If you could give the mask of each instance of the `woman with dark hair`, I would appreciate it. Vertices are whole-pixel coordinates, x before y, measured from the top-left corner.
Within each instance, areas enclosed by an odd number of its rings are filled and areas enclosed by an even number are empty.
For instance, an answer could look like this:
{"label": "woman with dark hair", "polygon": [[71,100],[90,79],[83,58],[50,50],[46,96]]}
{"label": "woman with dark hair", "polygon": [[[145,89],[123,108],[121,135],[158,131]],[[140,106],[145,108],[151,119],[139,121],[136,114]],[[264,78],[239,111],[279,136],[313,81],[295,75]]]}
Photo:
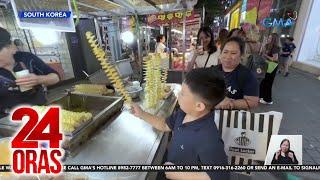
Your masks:
{"label": "woman with dark hair", "polygon": [[212,68],[223,73],[226,84],[227,96],[221,103],[216,106],[216,109],[251,109],[257,107],[259,99],[258,96],[258,83],[256,78],[252,72],[244,66],[240,64],[241,58],[245,50],[245,43],[241,38],[237,37],[233,37],[228,39],[221,48],[221,53],[220,58],[222,64]]}
{"label": "woman with dark hair", "polygon": [[236,37],[238,37],[240,30],[239,28],[235,28],[231,30],[228,35],[227,38]]}
{"label": "woman with dark hair", "polygon": [[164,53],[166,48],[165,44],[164,44],[166,40],[165,36],[163,35],[158,35],[156,40],[157,40],[156,48],[155,52],[158,53]]}
{"label": "woman with dark hair", "polygon": [[197,39],[198,45],[197,49],[194,53],[193,57],[191,61],[188,65],[188,70],[190,70],[194,68],[204,68],[214,66],[218,64],[218,60],[219,54],[215,45],[214,37],[212,32],[210,28],[208,27],[201,27],[198,33]]}
{"label": "woman with dark hair", "polygon": [[287,139],[283,139],[280,145],[280,150],[278,150],[274,155],[271,164],[298,164],[298,162],[294,152],[291,150],[290,149],[290,141]]}
{"label": "woman with dark hair", "polygon": [[[262,81],[260,85],[260,103],[264,104],[271,105],[273,104],[272,97],[272,88],[278,67],[277,65],[273,70],[272,72],[267,72],[264,79]],[[269,66],[273,63],[273,64],[278,62],[279,55],[280,51],[279,42],[279,38],[278,34],[274,33],[272,33],[268,38],[268,42],[265,47],[263,52],[263,56],[268,60]]]}
{"label": "woman with dark hair", "polygon": [[229,32],[227,29],[222,29],[219,31],[219,35],[216,41],[216,46],[218,51],[221,51],[221,47],[227,39]]}

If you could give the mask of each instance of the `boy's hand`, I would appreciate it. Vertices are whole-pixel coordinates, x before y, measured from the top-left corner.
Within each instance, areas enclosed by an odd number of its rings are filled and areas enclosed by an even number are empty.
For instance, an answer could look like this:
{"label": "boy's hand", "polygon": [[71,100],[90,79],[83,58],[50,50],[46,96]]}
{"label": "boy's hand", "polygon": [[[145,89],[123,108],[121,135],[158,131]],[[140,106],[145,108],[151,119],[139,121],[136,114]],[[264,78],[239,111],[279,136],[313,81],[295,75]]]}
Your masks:
{"label": "boy's hand", "polygon": [[[180,173],[182,172],[165,172],[166,178],[169,179],[183,179],[183,174]],[[171,162],[167,162],[165,163],[163,164],[165,165],[175,165]]]}
{"label": "boy's hand", "polygon": [[175,165],[171,162],[165,162],[164,165]]}
{"label": "boy's hand", "polygon": [[[206,174],[208,173],[202,172],[165,172],[166,177],[167,179],[182,180],[192,180],[196,179],[203,180],[207,180],[211,178]],[[163,165],[175,165],[171,162],[167,162]]]}
{"label": "boy's hand", "polygon": [[141,118],[144,112],[138,104],[134,103],[132,103],[131,108],[131,113],[135,116]]}
{"label": "boy's hand", "polygon": [[167,179],[171,179],[180,180],[185,179],[185,177],[183,173],[184,172],[165,172],[166,177]]}

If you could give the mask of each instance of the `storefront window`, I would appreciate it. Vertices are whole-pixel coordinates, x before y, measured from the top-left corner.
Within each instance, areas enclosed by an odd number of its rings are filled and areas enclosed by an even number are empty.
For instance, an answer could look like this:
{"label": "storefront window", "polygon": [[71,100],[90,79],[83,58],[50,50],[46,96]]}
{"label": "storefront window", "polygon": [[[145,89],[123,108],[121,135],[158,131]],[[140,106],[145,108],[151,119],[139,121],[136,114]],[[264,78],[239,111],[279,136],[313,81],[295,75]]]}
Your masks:
{"label": "storefront window", "polygon": [[[185,39],[182,38],[184,38],[183,33],[183,24],[181,23],[172,26],[171,34],[172,40],[172,48],[174,48],[174,54],[172,64],[172,69],[179,70],[183,70],[187,68],[188,62],[190,62],[192,58],[194,49],[196,48],[198,31],[199,31],[201,25],[201,21],[200,16],[198,13],[192,20],[186,21],[186,30]],[[185,41],[185,55],[184,53],[185,58],[183,58],[184,47],[183,44]],[[183,64],[183,59],[185,59],[185,64]]]}
{"label": "storefront window", "polygon": [[[278,21],[281,17],[282,18],[285,20],[289,18],[295,21],[294,19],[296,19],[298,15],[300,6],[301,4],[301,0],[278,0],[274,2],[273,6],[275,10],[273,14],[272,12],[272,18],[276,18]],[[296,22],[293,22],[293,24],[289,26],[285,27],[274,27],[276,28],[272,31],[275,32],[276,32],[283,37],[286,36],[293,36],[294,31]]]}
{"label": "storefront window", "polygon": [[320,1],[314,1],[312,7],[309,17],[305,32],[298,57],[298,60],[304,63],[306,63],[315,66],[320,67],[320,21],[319,17],[320,7]]}

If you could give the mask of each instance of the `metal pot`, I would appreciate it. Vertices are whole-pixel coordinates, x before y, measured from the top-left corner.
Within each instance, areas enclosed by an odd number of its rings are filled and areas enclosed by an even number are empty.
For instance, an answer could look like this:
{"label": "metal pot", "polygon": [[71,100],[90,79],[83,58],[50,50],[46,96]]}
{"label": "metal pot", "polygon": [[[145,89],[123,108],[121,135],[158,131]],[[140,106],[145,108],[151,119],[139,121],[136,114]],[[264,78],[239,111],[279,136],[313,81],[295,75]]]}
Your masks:
{"label": "metal pot", "polygon": [[142,87],[138,86],[128,86],[124,88],[128,91],[129,96],[133,99],[138,98],[140,96],[140,92],[144,89]]}

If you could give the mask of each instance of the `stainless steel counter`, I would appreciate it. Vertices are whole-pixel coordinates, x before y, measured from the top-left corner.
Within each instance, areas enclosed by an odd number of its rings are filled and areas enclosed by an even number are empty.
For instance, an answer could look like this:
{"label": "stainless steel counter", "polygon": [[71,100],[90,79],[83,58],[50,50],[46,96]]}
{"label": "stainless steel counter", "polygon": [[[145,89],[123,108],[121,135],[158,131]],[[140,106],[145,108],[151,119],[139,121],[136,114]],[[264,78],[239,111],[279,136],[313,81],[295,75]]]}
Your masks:
{"label": "stainless steel counter", "polygon": [[[74,157],[68,158],[65,164],[74,164],[78,165],[85,164],[117,164],[121,165],[130,164],[151,164],[158,148],[163,135],[163,133],[156,130],[152,126],[140,119],[135,117],[127,111],[123,110],[120,115],[110,122],[99,132],[85,144],[81,148],[80,152]],[[84,173],[91,179],[145,179],[147,175],[147,172],[96,172],[92,173]],[[174,88],[174,94],[167,99],[162,105],[157,115],[166,116],[171,114],[176,104],[177,100],[176,96],[181,87],[180,85],[172,84]]]}
{"label": "stainless steel counter", "polygon": [[[72,165],[73,164],[77,165],[86,164],[97,164],[101,165],[106,164],[122,165],[131,164],[131,165],[138,164],[144,164],[148,165],[162,162],[153,162],[157,154],[157,150],[159,149],[164,133],[158,131],[147,123],[131,114],[127,110],[123,110],[119,115],[114,117],[109,121],[89,140],[84,144],[79,147],[78,152],[74,157],[68,157],[64,164]],[[89,177],[89,179],[130,179],[146,179],[147,176],[147,172],[91,172],[84,173],[67,173],[70,174],[83,174]],[[173,94],[161,104],[158,112],[155,112],[156,115],[167,117],[171,114],[177,102],[177,98],[176,97],[181,88],[181,85],[175,84],[171,84],[174,90]],[[4,124],[9,125],[14,125],[6,118],[0,120],[0,127],[4,126]],[[157,159],[161,159],[158,154]]]}

